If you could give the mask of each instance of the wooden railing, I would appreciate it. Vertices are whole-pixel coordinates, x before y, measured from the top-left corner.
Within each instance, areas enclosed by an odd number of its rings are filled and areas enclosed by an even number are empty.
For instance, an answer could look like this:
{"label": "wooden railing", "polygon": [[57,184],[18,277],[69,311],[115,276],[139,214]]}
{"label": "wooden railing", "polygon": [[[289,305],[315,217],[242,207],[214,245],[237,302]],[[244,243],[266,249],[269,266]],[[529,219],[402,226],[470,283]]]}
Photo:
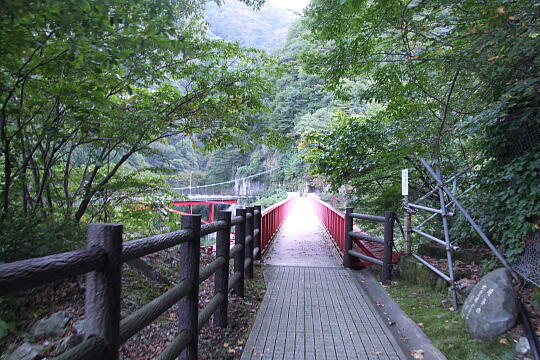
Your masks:
{"label": "wooden railing", "polygon": [[[397,259],[397,253],[392,254],[393,243],[393,229],[396,215],[392,212],[386,212],[384,217],[364,214],[353,213],[353,209],[349,208],[345,214],[325,202],[314,196],[310,196],[316,213],[330,236],[335,246],[343,259],[343,265],[348,268],[358,266],[377,265],[382,267],[381,277],[381,281],[386,284],[390,283],[392,266]],[[384,222],[384,239],[368,235],[359,228],[354,226],[354,219],[379,222]],[[372,245],[368,247],[368,243],[379,244],[379,249]],[[353,243],[357,245],[359,249],[353,249]]]}
{"label": "wooden railing", "polygon": [[[353,212],[353,208],[347,208],[345,215],[345,249],[343,259],[343,266],[350,268],[352,264],[352,258],[366,261],[382,267],[381,280],[383,284],[390,284],[391,280],[391,273],[393,264],[392,259],[393,237],[394,224],[396,218],[395,213],[389,211],[385,212],[385,216],[379,216],[356,213]],[[376,222],[380,222],[384,223],[384,238],[380,238],[372,236],[360,231],[353,231],[353,223],[354,219],[358,219],[366,221]],[[378,244],[384,246],[382,259],[378,259],[372,256],[353,250],[353,238]]]}
{"label": "wooden railing", "polygon": [[[217,221],[201,226],[201,215],[183,215],[182,220],[182,230],[135,240],[123,242],[122,238],[123,226],[116,224],[90,224],[88,228],[88,248],[59,254],[0,265],[0,295],[34,287],[77,275],[86,274],[85,315],[84,329],[85,341],[61,355],[56,359],[99,359],[118,360],[120,345],[148,325],[175,304],[179,303],[179,334],[157,358],[162,359],[197,359],[198,333],[213,313],[215,326],[227,327],[228,294],[232,290],[240,296],[244,296],[244,277],[252,278],[254,258],[261,248],[261,208],[257,206],[236,210],[236,216],[232,217],[230,212],[218,212]],[[121,288],[121,264],[125,262],[172,247],[180,244],[179,253],[181,266],[178,284],[125,318],[120,320]],[[216,232],[216,259],[203,268],[199,268],[200,256],[200,237]],[[199,284],[208,278],[215,273],[215,285],[214,296],[203,310],[198,311],[198,298]],[[235,229],[235,245],[231,248],[229,242],[233,225]],[[229,275],[229,261],[234,258],[234,272]]]}
{"label": "wooden railing", "polygon": [[[261,222],[262,230],[262,234],[260,239],[261,249],[261,253],[264,253],[277,231],[283,223],[296,201],[298,197],[290,197],[266,209],[262,213],[262,218]],[[261,254],[257,255],[260,257]]]}

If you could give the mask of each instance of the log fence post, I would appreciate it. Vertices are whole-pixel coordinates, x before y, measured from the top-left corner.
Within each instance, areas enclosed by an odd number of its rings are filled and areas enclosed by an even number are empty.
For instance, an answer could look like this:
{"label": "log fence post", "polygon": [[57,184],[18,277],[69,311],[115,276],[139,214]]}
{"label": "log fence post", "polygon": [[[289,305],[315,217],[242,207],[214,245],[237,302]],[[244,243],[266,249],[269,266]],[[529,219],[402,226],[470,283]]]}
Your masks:
{"label": "log fence post", "polygon": [[194,215],[182,215],[182,228],[193,230],[194,238],[180,245],[180,281],[188,280],[192,286],[191,290],[188,295],[182,298],[179,303],[179,332],[186,331],[190,334],[190,341],[184,350],[180,353],[179,360],[196,360],[198,352],[198,301],[199,279],[200,251],[200,241],[201,215],[198,214]]}
{"label": "log fence post", "polygon": [[223,328],[227,327],[228,295],[229,270],[230,246],[231,212],[225,211],[217,211],[217,221],[225,221],[227,225],[225,229],[217,232],[216,239],[216,259],[222,256],[225,260],[224,265],[217,270],[214,277],[215,281],[214,294],[222,293],[225,298],[215,311],[213,321],[215,326]]}
{"label": "log fence post", "polygon": [[394,212],[387,211],[385,212],[384,231],[384,247],[383,264],[383,268],[382,283],[385,285],[390,285],[391,283],[392,259],[393,237],[395,219],[396,217]]}
{"label": "log fence post", "polygon": [[103,269],[97,271],[89,272],[86,277],[85,306],[85,314],[84,329],[86,338],[96,336],[104,340],[107,347],[103,359],[108,360],[117,360],[119,357],[120,335],[121,280],[121,268],[122,240],[123,226],[118,224],[111,224],[96,223],[88,225],[88,247],[96,246],[101,248],[107,253],[107,262]]}
{"label": "log fence post", "polygon": [[[245,270],[245,277],[252,279],[253,277],[253,257],[254,241],[253,237],[254,231],[254,207],[246,207],[246,237],[250,237],[249,244],[246,240],[246,258],[247,266]],[[249,218],[247,214],[253,215]]]}
{"label": "log fence post", "polygon": [[244,220],[239,224],[235,225],[235,244],[242,244],[242,250],[237,252],[235,256],[234,263],[234,272],[240,272],[240,277],[234,287],[235,294],[241,297],[244,297],[244,270],[246,246],[245,245],[245,236],[246,210],[238,208],[236,210],[236,216],[242,216]]}
{"label": "log fence post", "polygon": [[[261,221],[262,212],[260,204],[256,206],[254,206],[254,229],[258,229],[258,234],[255,236],[254,241],[254,247],[259,249],[259,250],[255,259],[260,261],[262,252],[261,241],[261,236],[262,232]],[[258,213],[255,217],[255,211],[259,212]]]}

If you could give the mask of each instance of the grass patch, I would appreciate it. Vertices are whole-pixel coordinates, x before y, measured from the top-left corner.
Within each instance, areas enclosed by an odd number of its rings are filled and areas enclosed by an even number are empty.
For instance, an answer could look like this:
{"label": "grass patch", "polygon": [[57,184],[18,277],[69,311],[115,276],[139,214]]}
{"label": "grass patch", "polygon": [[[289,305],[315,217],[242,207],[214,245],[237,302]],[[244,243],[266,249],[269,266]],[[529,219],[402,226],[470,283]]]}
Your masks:
{"label": "grass patch", "polygon": [[515,355],[515,342],[510,336],[504,335],[489,341],[484,342],[471,338],[465,331],[466,325],[458,312],[453,312],[443,307],[441,300],[447,298],[447,294],[433,289],[429,287],[409,284],[402,281],[395,281],[392,285],[386,288],[391,297],[397,302],[405,313],[422,328],[425,333],[431,340],[434,346],[438,348],[450,360],[512,360]]}

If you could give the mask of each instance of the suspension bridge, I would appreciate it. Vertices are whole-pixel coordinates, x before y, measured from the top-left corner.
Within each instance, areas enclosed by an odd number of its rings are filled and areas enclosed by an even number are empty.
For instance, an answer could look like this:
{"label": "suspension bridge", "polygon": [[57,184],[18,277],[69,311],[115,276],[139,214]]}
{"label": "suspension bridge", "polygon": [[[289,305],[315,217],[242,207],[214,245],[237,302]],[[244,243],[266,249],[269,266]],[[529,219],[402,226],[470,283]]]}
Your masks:
{"label": "suspension bridge", "polygon": [[239,200],[248,201],[263,196],[268,189],[265,185],[270,183],[268,176],[276,173],[283,169],[283,165],[247,176],[241,177],[226,181],[208,184],[191,186],[191,181],[189,186],[171,188],[175,192],[181,194],[183,199],[174,199],[172,202],[175,208],[166,210],[182,215],[186,215],[193,214],[193,206],[207,205],[208,209],[206,219],[202,219],[203,223],[211,223],[215,220],[216,207],[234,209]]}

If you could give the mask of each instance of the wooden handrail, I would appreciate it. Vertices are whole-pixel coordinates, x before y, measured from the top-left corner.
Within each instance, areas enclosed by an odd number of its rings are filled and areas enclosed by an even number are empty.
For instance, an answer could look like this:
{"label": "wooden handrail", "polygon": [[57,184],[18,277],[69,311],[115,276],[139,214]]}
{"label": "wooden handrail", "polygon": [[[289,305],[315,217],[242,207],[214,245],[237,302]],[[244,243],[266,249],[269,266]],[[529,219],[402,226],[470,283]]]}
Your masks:
{"label": "wooden handrail", "polygon": [[[158,358],[163,359],[196,359],[197,351],[198,332],[214,313],[216,326],[227,327],[227,313],[228,293],[232,289],[240,296],[244,296],[244,275],[251,277],[254,260],[260,248],[261,235],[264,231],[261,222],[264,213],[257,207],[237,210],[236,216],[232,217],[230,212],[218,212],[218,221],[201,226],[200,215],[185,215],[182,219],[184,229],[163,234],[122,242],[122,226],[114,224],[90,224],[88,232],[88,248],[0,265],[0,295],[38,286],[48,282],[60,280],[77,275],[87,274],[86,298],[85,335],[89,338],[79,345],[57,357],[62,360],[95,358],[117,360],[120,345],[148,325],[179,301],[180,318],[183,325],[179,334]],[[180,244],[180,251],[182,275],[177,285],[121,320],[120,311],[121,263],[166,249]],[[200,246],[200,237],[217,232],[217,250],[216,259],[199,270]],[[198,312],[198,284],[208,278],[215,273],[215,294],[210,302],[202,311]],[[235,226],[235,246],[230,250],[230,231]],[[234,257],[234,274],[229,277],[229,257]]]}

